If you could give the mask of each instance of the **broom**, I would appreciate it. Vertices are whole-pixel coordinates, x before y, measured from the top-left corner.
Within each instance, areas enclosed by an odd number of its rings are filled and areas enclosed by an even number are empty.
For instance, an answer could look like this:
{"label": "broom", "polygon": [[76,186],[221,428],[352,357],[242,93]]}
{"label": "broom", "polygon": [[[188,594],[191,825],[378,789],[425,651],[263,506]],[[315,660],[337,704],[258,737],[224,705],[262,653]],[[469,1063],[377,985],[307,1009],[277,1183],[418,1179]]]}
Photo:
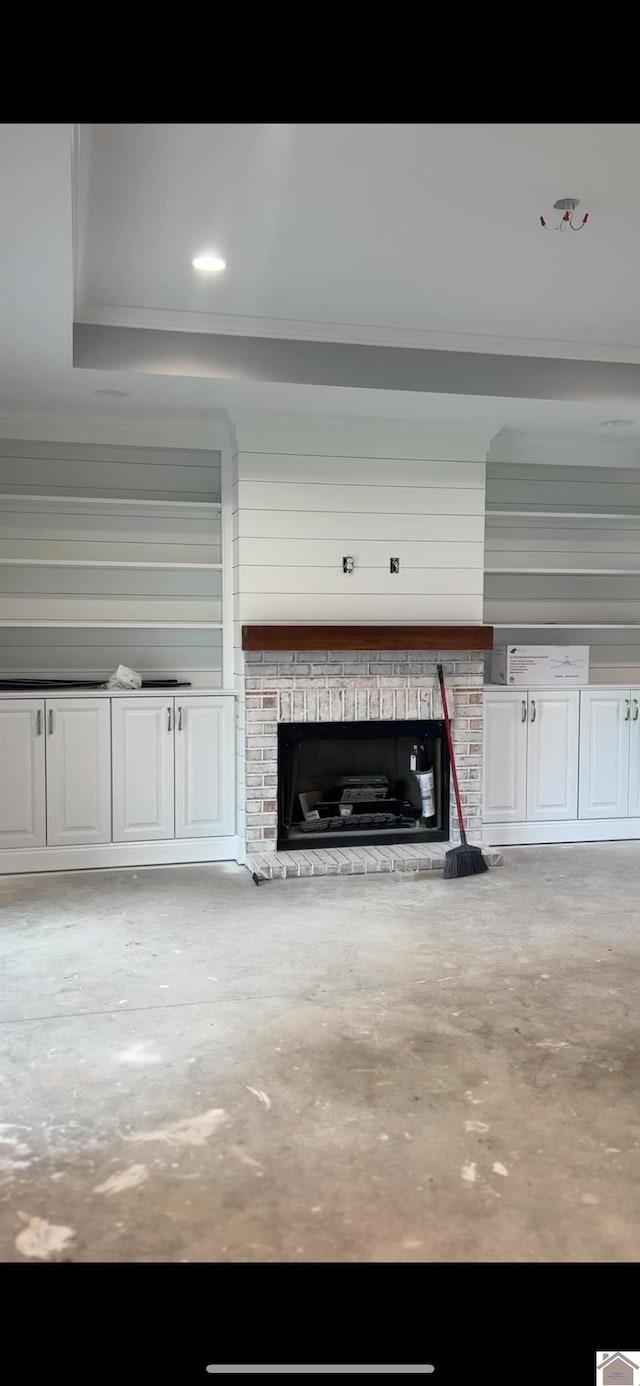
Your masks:
{"label": "broom", "polygon": [[437,668],[451,769],[453,779],[461,842],[446,853],[443,879],[459,878],[488,871],[488,865],[479,847],[468,844],[466,834],[457,773],[446,695],[442,665],[438,663]]}

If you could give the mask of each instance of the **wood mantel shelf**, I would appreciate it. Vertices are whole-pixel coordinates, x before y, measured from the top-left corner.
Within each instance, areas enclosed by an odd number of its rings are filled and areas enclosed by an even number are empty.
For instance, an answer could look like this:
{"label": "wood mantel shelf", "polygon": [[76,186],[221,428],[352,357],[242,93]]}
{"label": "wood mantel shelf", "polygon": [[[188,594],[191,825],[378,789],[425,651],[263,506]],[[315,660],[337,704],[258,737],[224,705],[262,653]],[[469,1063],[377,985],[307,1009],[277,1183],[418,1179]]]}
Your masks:
{"label": "wood mantel shelf", "polygon": [[256,651],[261,650],[463,650],[490,650],[493,645],[493,627],[488,625],[458,624],[424,625],[286,625],[251,624],[242,627],[242,645],[244,650]]}

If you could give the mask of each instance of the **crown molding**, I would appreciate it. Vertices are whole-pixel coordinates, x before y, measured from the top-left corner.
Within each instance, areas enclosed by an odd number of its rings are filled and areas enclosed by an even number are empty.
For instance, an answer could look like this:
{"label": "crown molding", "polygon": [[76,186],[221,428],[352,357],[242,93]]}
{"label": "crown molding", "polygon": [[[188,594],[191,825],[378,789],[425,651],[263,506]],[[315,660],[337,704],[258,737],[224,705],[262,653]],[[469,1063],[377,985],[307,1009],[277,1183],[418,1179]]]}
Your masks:
{"label": "crown molding", "polygon": [[640,346],[618,345],[484,334],[452,333],[368,324],[337,323],[253,316],[231,315],[129,306],[86,305],[75,310],[75,323],[99,326],[131,327],[190,333],[203,333],[285,340],[294,340],[480,353],[614,362],[631,364],[640,363]]}

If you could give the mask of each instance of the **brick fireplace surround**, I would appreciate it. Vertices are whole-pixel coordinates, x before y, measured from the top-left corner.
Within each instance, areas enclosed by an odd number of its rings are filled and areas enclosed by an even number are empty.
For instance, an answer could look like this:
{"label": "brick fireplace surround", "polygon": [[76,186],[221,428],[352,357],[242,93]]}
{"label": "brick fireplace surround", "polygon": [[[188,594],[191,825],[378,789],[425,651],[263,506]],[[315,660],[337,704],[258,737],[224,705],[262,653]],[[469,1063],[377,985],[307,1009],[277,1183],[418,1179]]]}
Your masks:
{"label": "brick fireplace surround", "polygon": [[[463,805],[470,842],[482,842],[483,658],[479,651],[315,651],[245,650],[245,796],[247,865],[257,878],[359,873],[395,869],[425,870],[440,867],[449,844],[403,844],[399,846],[332,848],[277,853],[277,722],[335,722],[442,718],[436,664],[443,663]],[[450,836],[453,843],[459,839],[455,801],[452,793]],[[502,856],[493,849],[485,854],[492,865],[501,865]]]}

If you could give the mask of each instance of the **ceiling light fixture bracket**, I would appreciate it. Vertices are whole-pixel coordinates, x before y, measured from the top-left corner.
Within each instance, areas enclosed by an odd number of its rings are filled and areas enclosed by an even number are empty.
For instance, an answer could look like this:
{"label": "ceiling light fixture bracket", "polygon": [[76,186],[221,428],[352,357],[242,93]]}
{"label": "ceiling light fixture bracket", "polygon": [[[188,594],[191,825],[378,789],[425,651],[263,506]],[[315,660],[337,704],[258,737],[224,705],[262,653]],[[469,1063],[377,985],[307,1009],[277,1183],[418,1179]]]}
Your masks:
{"label": "ceiling light fixture bracket", "polygon": [[[584,213],[581,221],[574,222],[574,214],[580,203],[580,199],[569,197],[563,197],[556,200],[553,205],[554,209],[562,213],[561,217],[554,229],[564,231],[568,228],[574,231],[579,231],[584,228],[589,218],[589,212]],[[547,222],[543,215],[539,218],[542,229],[547,229]]]}

